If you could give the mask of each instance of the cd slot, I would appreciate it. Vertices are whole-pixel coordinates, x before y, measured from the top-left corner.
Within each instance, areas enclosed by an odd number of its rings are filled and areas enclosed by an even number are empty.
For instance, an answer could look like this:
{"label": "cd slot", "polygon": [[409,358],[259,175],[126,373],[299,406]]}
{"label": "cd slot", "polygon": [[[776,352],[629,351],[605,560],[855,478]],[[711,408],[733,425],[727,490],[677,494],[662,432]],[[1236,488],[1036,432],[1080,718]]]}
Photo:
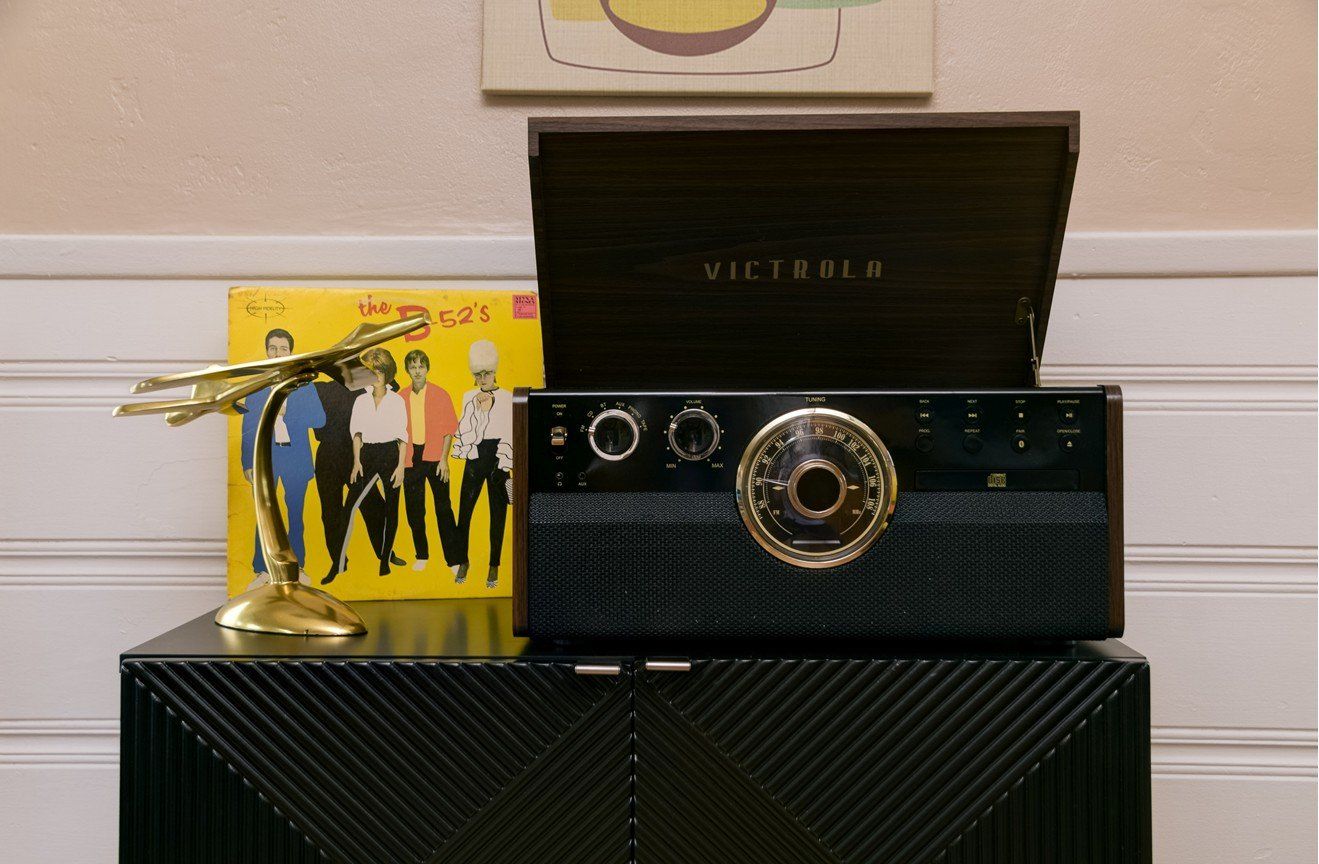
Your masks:
{"label": "cd slot", "polygon": [[980,469],[976,470],[920,470],[916,472],[916,488],[922,490],[971,490],[994,489],[1040,491],[1054,491],[1075,490],[1079,489],[1079,473],[1074,469],[1020,469],[999,471]]}

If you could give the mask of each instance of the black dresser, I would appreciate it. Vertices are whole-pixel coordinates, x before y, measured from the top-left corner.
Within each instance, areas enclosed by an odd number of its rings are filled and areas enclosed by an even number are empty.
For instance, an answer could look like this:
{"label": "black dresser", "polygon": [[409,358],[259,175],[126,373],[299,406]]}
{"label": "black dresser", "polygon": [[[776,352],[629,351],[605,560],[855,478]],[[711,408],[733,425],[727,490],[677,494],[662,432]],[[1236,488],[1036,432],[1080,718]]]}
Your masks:
{"label": "black dresser", "polygon": [[371,633],[363,638],[291,638],[226,631],[203,616],[122,655],[121,862],[363,862],[499,862],[503,864],[808,864],[812,862],[1150,862],[1149,674],[1146,660],[1117,641],[1014,648],[875,646],[675,646],[566,648],[514,638],[508,600],[357,603]]}

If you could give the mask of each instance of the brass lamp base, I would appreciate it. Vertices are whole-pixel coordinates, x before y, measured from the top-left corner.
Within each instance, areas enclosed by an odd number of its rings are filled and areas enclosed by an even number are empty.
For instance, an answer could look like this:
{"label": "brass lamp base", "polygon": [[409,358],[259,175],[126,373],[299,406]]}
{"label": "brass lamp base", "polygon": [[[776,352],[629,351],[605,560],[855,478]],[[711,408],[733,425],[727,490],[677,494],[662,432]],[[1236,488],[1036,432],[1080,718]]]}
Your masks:
{"label": "brass lamp base", "polygon": [[239,630],[263,633],[310,636],[348,636],[365,634],[367,628],[361,618],[346,604],[326,592],[296,582],[266,584],[233,598],[216,613],[215,621],[218,625]]}

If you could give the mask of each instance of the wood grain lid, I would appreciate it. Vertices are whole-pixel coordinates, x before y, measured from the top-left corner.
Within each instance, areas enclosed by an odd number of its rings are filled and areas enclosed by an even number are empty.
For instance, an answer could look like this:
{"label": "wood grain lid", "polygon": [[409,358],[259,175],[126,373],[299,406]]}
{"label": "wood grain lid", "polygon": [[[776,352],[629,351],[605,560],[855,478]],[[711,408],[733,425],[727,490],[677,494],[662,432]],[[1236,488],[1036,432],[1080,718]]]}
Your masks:
{"label": "wood grain lid", "polygon": [[791,115],[597,118],[532,118],[528,124],[539,287],[544,318],[547,384],[559,388],[676,389],[688,388],[813,389],[819,388],[1025,386],[1033,384],[1028,326],[1017,323],[1023,297],[1036,315],[1036,345],[1042,351],[1077,159],[1079,115],[1073,111],[1040,113]]}

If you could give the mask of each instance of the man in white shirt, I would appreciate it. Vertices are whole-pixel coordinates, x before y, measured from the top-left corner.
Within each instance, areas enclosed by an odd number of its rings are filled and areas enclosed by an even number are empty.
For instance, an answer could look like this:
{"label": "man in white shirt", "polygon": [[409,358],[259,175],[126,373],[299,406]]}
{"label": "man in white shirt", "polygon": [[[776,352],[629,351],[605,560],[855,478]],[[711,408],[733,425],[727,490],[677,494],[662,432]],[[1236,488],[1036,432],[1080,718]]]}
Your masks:
{"label": "man in white shirt", "polygon": [[[400,395],[389,387],[397,371],[397,366],[391,354],[383,348],[371,348],[361,354],[361,362],[376,374],[376,382],[354,401],[349,427],[353,442],[353,466],[346,503],[348,510],[345,535],[338,553],[338,570],[343,569],[352,529],[352,515],[373,487],[381,487],[385,502],[381,547],[375,550],[379,560],[379,576],[389,575],[398,523],[400,488],[403,482],[408,432],[407,406]],[[327,583],[333,576],[321,581]]]}
{"label": "man in white shirt", "polygon": [[471,518],[484,485],[490,510],[490,554],[486,587],[492,589],[497,586],[511,482],[512,458],[512,394],[498,387],[496,376],[499,360],[497,347],[490,340],[479,340],[471,345],[469,352],[469,367],[474,377],[475,388],[464,394],[454,449],[454,457],[464,460],[459,496],[459,511],[457,523],[457,556],[460,562],[454,581],[464,583],[470,566],[469,539]]}

